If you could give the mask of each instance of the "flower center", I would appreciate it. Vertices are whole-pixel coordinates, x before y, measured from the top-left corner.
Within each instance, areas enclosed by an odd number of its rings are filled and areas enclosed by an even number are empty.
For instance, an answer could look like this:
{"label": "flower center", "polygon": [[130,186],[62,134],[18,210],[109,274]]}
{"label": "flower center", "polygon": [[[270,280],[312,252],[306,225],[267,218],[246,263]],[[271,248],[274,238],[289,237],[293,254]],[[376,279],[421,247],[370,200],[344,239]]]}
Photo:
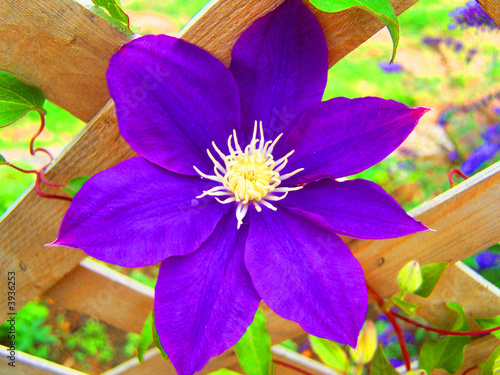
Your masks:
{"label": "flower center", "polygon": [[[212,141],[213,147],[223,162],[224,166],[207,150],[208,155],[214,164],[214,175],[203,174],[195,165],[194,168],[200,176],[222,184],[202,193],[198,198],[206,196],[214,196],[216,200],[223,204],[237,202],[236,215],[239,229],[251,203],[259,213],[262,209],[261,204],[273,210],[278,210],[268,201],[277,201],[285,198],[289,191],[299,190],[303,187],[278,187],[281,182],[303,170],[302,168],[281,176],[280,172],[286,165],[289,157],[294,151],[290,152],[279,160],[275,161],[272,155],[274,147],[283,134],[281,134],[273,141],[264,142],[262,122],[258,125],[256,120],[251,143],[243,150],[239,145],[235,131],[229,136],[228,143],[229,155],[224,155]],[[260,128],[260,140],[256,138],[258,128]],[[224,200],[220,200],[218,196],[230,196]],[[285,193],[279,197],[275,193]],[[233,137],[234,149],[231,142]]]}

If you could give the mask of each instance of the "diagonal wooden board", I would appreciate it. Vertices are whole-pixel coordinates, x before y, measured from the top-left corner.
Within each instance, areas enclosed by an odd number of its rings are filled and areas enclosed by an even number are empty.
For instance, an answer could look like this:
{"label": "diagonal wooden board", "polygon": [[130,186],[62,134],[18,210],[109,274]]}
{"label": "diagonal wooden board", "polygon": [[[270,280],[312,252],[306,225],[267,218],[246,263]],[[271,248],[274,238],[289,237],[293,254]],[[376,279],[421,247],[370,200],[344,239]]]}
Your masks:
{"label": "diagonal wooden board", "polygon": [[[59,224],[68,205],[64,202],[41,199],[31,190],[10,210],[0,223],[1,242],[0,265],[2,269],[17,272],[17,309],[45,291],[76,266],[85,255],[80,251],[61,248],[44,248],[43,244],[50,242],[56,237]],[[65,182],[76,176],[94,174],[132,156],[133,153],[120,136],[116,124],[113,103],[108,103],[94,118],[60,158],[48,174],[50,180]],[[221,0],[212,1],[181,36],[185,39],[201,46],[228,64],[231,48],[240,33],[255,19],[276,7],[282,0]],[[3,0],[15,12],[5,19],[0,18],[1,40],[18,40],[15,34],[23,32],[23,39],[18,43],[23,43],[37,33],[29,28],[66,29],[77,30],[91,18],[86,9],[75,10],[74,23],[68,25],[62,16],[68,5],[66,0],[43,0],[38,2]],[[383,27],[380,21],[366,12],[358,10],[351,10],[333,15],[316,13],[326,30],[331,64],[339,60]],[[49,62],[53,71],[60,72],[58,81],[52,83],[53,98],[58,98],[57,104],[71,111],[71,103],[79,99],[83,102],[103,100],[103,95],[90,98],[82,92],[78,92],[84,84],[102,84],[109,56],[96,56],[95,65],[84,63],[77,65],[78,69],[96,69],[96,77],[79,76],[83,82],[72,82],[71,87],[58,92],[58,86],[64,84],[71,71],[66,60],[59,55],[65,52],[66,39],[53,36],[49,40],[52,47],[44,49],[43,59]],[[39,25],[35,16],[32,24],[23,22],[23,31],[7,27],[26,14],[16,15],[14,3],[37,12],[48,10],[55,16],[44,19],[45,24]],[[397,14],[412,6],[417,0],[398,0],[393,2]],[[23,76],[28,82],[37,81],[39,73],[34,63],[32,73],[27,66]],[[123,37],[106,34],[107,42],[117,49],[123,41]],[[86,43],[81,43],[81,54],[87,56]],[[68,89],[77,99],[66,100]],[[0,317],[2,321],[6,318],[6,310],[1,310]],[[6,295],[0,295],[0,303],[6,304]],[[89,118],[92,114],[89,109],[81,118]],[[18,61],[16,56],[9,55],[11,60]],[[14,43],[8,48],[17,48]],[[7,62],[0,60],[4,66]],[[16,65],[11,61],[9,66]]]}

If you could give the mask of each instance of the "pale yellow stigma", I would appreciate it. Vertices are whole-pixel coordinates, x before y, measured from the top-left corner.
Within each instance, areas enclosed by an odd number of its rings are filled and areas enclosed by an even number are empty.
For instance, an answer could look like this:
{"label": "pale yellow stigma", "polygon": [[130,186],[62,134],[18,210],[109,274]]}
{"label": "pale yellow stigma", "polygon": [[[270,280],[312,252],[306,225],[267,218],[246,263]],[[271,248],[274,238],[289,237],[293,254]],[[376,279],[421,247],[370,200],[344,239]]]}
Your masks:
{"label": "pale yellow stigma", "polygon": [[[214,175],[207,175],[194,166],[195,170],[203,177],[222,184],[202,193],[198,198],[206,196],[214,196],[217,201],[224,204],[237,202],[236,216],[238,221],[238,228],[240,227],[251,203],[259,213],[262,209],[260,204],[273,210],[277,209],[268,201],[277,201],[285,198],[289,191],[299,190],[303,187],[278,187],[281,182],[303,170],[303,167],[285,175],[278,173],[286,166],[289,156],[295,151],[292,151],[280,159],[275,161],[272,155],[274,147],[283,134],[281,134],[273,141],[264,142],[262,122],[258,125],[256,120],[251,143],[243,150],[239,145],[235,130],[229,137],[228,142],[229,156],[222,153],[213,141],[212,146],[223,162],[224,166],[207,150],[208,155],[214,164]],[[260,140],[256,138],[258,127],[260,131]],[[222,200],[217,197],[229,196]],[[278,197],[275,193],[284,194]]]}

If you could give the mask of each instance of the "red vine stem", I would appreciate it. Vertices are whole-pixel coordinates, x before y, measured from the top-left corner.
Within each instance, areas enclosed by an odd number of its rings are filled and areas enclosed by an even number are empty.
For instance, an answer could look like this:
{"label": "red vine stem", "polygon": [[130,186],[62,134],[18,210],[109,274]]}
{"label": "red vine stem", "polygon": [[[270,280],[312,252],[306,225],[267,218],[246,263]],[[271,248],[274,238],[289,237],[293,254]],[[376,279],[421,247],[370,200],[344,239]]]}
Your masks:
{"label": "red vine stem", "polygon": [[439,334],[445,335],[456,336],[469,336],[482,335],[486,334],[500,330],[500,326],[485,330],[475,331],[470,331],[458,332],[436,329],[419,323],[413,320],[403,316],[393,311],[392,314],[399,319],[404,321],[417,327],[422,328],[428,331],[435,332]]}
{"label": "red vine stem", "polygon": [[279,365],[289,368],[298,372],[305,375],[314,375],[312,374],[294,366],[278,360],[274,359],[272,359],[272,362]]}
{"label": "red vine stem", "polygon": [[71,202],[72,200],[71,198],[59,195],[49,194],[44,193],[41,189],[40,186],[40,182],[42,179],[41,174],[42,176],[43,172],[38,172],[37,174],[37,178],[35,184],[35,190],[39,196],[46,198],[58,199],[62,200],[66,200]]}
{"label": "red vine stem", "polygon": [[33,155],[34,155],[35,151],[33,146],[36,139],[42,132],[44,130],[45,124],[45,117],[43,113],[39,111],[38,112],[40,116],[40,126],[38,130],[32,137],[30,140],[29,145],[30,154]]}
{"label": "red vine stem", "polygon": [[471,371],[475,369],[476,369],[480,368],[478,366],[474,366],[472,367],[471,367],[466,370],[461,374],[464,375],[465,375]]}
{"label": "red vine stem", "polygon": [[453,186],[456,184],[453,179],[453,177],[456,173],[457,174],[465,180],[469,179],[468,178],[463,172],[458,169],[453,169],[451,170],[450,171],[448,177],[450,185]]}
{"label": "red vine stem", "polygon": [[387,306],[384,299],[372,288],[367,284],[367,288],[369,293],[375,298],[382,312],[385,314],[392,325],[396,334],[401,349],[402,355],[407,371],[411,371],[411,361],[410,357],[404,338],[402,330],[394,316],[395,313]]}

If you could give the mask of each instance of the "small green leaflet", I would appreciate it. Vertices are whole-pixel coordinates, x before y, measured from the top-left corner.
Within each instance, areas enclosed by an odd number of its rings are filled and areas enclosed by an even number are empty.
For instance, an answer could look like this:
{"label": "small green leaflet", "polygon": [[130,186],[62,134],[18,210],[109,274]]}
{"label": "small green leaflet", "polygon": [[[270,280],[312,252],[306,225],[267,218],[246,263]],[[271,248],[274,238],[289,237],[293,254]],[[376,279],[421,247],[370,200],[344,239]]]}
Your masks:
{"label": "small green leaflet", "polygon": [[[479,326],[484,330],[497,327],[500,326],[500,315],[493,318],[476,318],[474,319]],[[491,333],[500,339],[500,330]]]}
{"label": "small green leaflet", "polygon": [[228,369],[223,368],[209,374],[210,375],[241,375],[238,373]]}
{"label": "small green leaflet", "polygon": [[139,362],[142,363],[144,355],[146,351],[149,346],[153,341],[153,337],[152,328],[153,323],[152,313],[150,313],[147,318],[143,326],[141,333],[140,340],[139,344],[137,348],[137,357]]}
{"label": "small green leaflet", "polygon": [[28,85],[12,74],[4,71],[0,71],[0,127],[6,126],[14,122],[28,113],[30,110],[35,109],[45,115],[45,111],[43,108],[45,98],[41,90],[35,87]]}
{"label": "small green leaflet", "polygon": [[129,28],[129,18],[126,13],[125,14],[121,8],[120,0],[91,0],[95,5],[104,8],[108,12],[111,17],[123,24]]}
{"label": "small green leaflet", "polygon": [[415,304],[408,302],[407,302],[396,296],[392,296],[392,300],[394,304],[401,308],[403,310],[408,314],[411,315],[415,315],[416,311],[421,308],[421,305]]}
{"label": "small green leaflet", "polygon": [[426,298],[430,295],[443,273],[446,269],[450,262],[440,262],[438,263],[432,263],[421,267],[421,270],[423,282],[419,289],[414,292],[413,293],[421,297]]}
{"label": "small green leaflet", "polygon": [[311,0],[311,2],[315,7],[321,11],[329,13],[336,13],[352,7],[357,7],[368,11],[376,16],[386,24],[390,32],[393,43],[393,52],[391,62],[394,62],[397,48],[399,43],[400,33],[400,26],[399,21],[389,0]]}
{"label": "small green leaflet", "polygon": [[481,366],[481,370],[480,375],[494,375],[493,366],[494,368],[495,363],[500,357],[500,346],[497,346],[493,351],[488,358]]}
{"label": "small green leaflet", "polygon": [[256,312],[253,322],[247,329],[243,336],[234,347],[239,363],[245,372],[249,375],[269,375],[271,368],[271,361],[272,357],[271,352],[271,339],[269,334],[266,329],[266,319],[264,314],[260,308]]}
{"label": "small green leaflet", "polygon": [[[462,365],[464,360],[464,348],[470,341],[470,336],[448,336],[443,339],[433,339],[426,341],[422,348],[419,359],[420,368],[430,373],[432,369],[442,369],[446,371],[450,374],[456,373]],[[447,307],[455,311],[458,315],[452,330],[455,331],[468,331],[469,327],[465,315],[463,308],[459,305],[451,302],[446,302]]]}
{"label": "small green leaflet", "polygon": [[380,343],[370,365],[370,375],[399,375],[398,373],[390,363],[384,353]]}
{"label": "small green leaflet", "polygon": [[1,155],[0,156],[0,165],[4,165],[8,163],[7,162],[5,158]]}
{"label": "small green leaflet", "polygon": [[[156,329],[156,325],[154,324],[152,326],[152,328],[153,340],[156,347],[160,350],[162,357],[164,360],[168,359],[168,356],[161,345],[158,333]],[[153,309],[152,315],[153,323],[154,323],[155,319],[154,318],[154,311]]]}
{"label": "small green leaflet", "polygon": [[79,176],[81,177],[76,177],[70,180],[66,186],[62,187],[63,190],[67,193],[73,198],[76,194],[81,188],[83,184],[91,178],[92,177],[86,176]]}
{"label": "small green leaflet", "polygon": [[340,345],[332,341],[314,336],[309,335],[309,339],[313,350],[320,358],[325,364],[343,373],[347,372],[349,367],[349,363],[347,355]]}

